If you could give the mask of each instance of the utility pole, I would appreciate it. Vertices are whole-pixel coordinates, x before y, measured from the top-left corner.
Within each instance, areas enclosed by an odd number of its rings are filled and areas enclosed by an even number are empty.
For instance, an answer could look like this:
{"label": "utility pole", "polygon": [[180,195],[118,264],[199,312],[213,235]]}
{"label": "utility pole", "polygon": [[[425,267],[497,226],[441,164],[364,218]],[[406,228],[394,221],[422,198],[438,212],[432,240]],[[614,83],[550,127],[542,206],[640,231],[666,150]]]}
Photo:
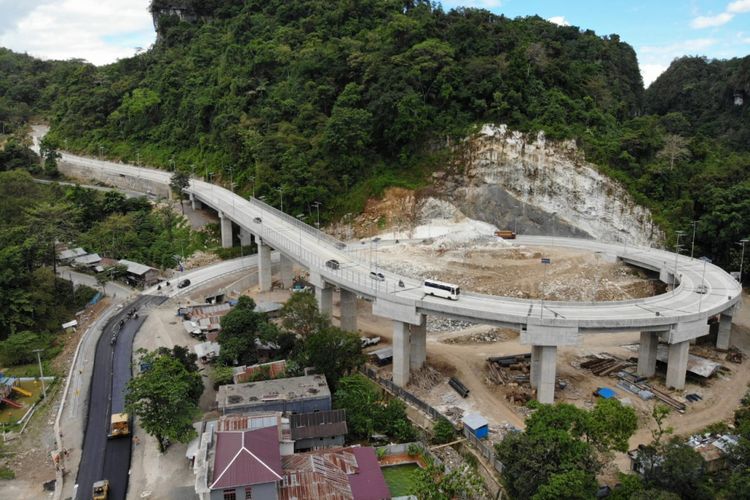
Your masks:
{"label": "utility pole", "polygon": [[229,166],[230,174],[230,183],[231,191],[234,192],[234,188],[233,173],[233,167],[231,166]]}
{"label": "utility pole", "polygon": [[43,370],[40,357],[40,353],[44,350],[42,349],[36,349],[31,352],[36,352],[40,373],[40,378],[42,386],[43,396],[46,400],[46,388],[45,386]]}
{"label": "utility pole", "polygon": [[677,238],[675,252],[675,261],[673,277],[673,294],[675,293],[676,285],[676,281],[678,261],[679,254],[680,250],[680,246],[679,241],[680,241],[680,237],[684,235],[684,231],[676,231]]}
{"label": "utility pole", "polygon": [[280,194],[280,209],[282,213],[283,211],[283,187],[279,187],[281,188],[277,188],[277,189]]}
{"label": "utility pole", "polygon": [[541,262],[544,267],[542,268],[544,269],[542,285],[542,293],[540,313],[540,319],[543,319],[544,303],[546,292],[546,288],[545,286],[546,282],[546,278],[547,266],[551,263],[551,259],[542,257]]}

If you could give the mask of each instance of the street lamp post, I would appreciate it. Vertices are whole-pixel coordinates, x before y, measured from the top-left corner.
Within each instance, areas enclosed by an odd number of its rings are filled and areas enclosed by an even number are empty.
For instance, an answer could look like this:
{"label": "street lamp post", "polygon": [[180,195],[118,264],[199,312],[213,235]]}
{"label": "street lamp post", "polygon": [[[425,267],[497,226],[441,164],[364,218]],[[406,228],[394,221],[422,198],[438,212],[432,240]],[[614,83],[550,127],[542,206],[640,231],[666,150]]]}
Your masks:
{"label": "street lamp post", "polygon": [[283,187],[279,187],[281,188],[277,188],[277,190],[280,194],[280,209],[282,213],[283,211]]}
{"label": "street lamp post", "polygon": [[231,166],[229,166],[230,174],[230,183],[231,191],[234,192],[234,188],[233,173],[233,167]]}
{"label": "street lamp post", "polygon": [[171,167],[171,171],[174,172],[175,170],[175,162],[174,157],[171,157],[169,161],[169,163]]}
{"label": "street lamp post", "polygon": [[317,214],[316,226],[319,230],[320,228],[320,213],[319,209],[321,205],[321,202],[317,201],[316,201],[312,204],[316,209],[316,216]]}
{"label": "street lamp post", "polygon": [[691,248],[691,252],[690,256],[692,260],[694,254],[694,250],[695,238],[696,232],[697,220],[693,220],[692,223],[692,235]]}
{"label": "street lamp post", "polygon": [[101,160],[103,155],[103,146],[101,145],[99,145],[99,160]]}
{"label": "street lamp post", "polygon": [[741,257],[739,276],[739,281],[742,288],[742,278],[743,268],[744,258],[745,244],[750,240],[746,239],[742,239],[736,244],[740,244],[742,246]]}
{"label": "street lamp post", "polygon": [[32,351],[35,352],[37,356],[38,363],[40,372],[40,378],[42,386],[43,397],[46,399],[46,388],[45,386],[43,370],[40,357],[40,353],[44,350],[42,349],[36,349]]}
{"label": "street lamp post", "polygon": [[684,231],[676,231],[677,238],[675,252],[675,261],[673,277],[673,294],[675,293],[676,285],[676,280],[678,263],[678,259],[680,250],[680,246],[679,241],[680,241],[680,237],[684,235]]}
{"label": "street lamp post", "polygon": [[251,181],[252,185],[252,197],[255,198],[255,178],[254,176],[250,176],[247,178]]}

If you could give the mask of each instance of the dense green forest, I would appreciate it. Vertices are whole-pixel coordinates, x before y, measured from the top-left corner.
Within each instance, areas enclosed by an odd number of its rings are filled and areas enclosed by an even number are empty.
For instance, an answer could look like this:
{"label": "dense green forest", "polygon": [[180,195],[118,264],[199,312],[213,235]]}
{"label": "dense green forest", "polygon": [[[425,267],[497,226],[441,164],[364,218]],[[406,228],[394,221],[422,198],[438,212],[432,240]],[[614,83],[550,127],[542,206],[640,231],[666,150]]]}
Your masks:
{"label": "dense green forest", "polygon": [[[97,67],[76,61],[48,64],[8,52],[0,53],[0,67],[10,69],[0,76],[0,119],[16,123],[30,116],[47,116],[52,126],[50,141],[74,150],[190,171],[228,183],[231,178],[246,195],[253,189],[278,206],[281,195],[289,212],[309,211],[313,201],[322,201],[324,219],[362,208],[366,196],[377,195],[386,184],[420,188],[445,158],[445,137],[461,138],[486,122],[504,123],[526,133],[543,129],[550,138],[572,138],[604,172],[622,181],[640,202],[653,209],[660,224],[672,235],[696,222],[698,251],[734,268],[738,257],[735,241],[750,234],[750,57],[728,61],[710,61],[696,57],[679,59],[645,92],[633,49],[616,35],[600,36],[589,30],[557,26],[538,17],[510,19],[478,9],[445,10],[431,2],[404,0],[363,0],[357,2],[220,0],[179,2],[182,16],[167,15],[173,2],[156,0],[151,5],[158,19],[159,40],[151,49],[108,66]],[[745,97],[743,106],[734,106],[735,92]]]}
{"label": "dense green forest", "polygon": [[173,256],[192,250],[203,243],[169,207],[154,207],[146,198],[127,199],[118,192],[102,192],[75,186],[36,183],[26,170],[4,171],[8,165],[17,167],[21,160],[17,158],[9,160],[7,155],[0,155],[0,235],[0,342],[0,358],[7,362],[24,361],[9,358],[8,353],[19,352],[18,342],[5,343],[23,332],[32,331],[41,337],[34,341],[52,340],[51,335],[90,299],[94,291],[85,287],[72,291],[70,282],[55,276],[55,242],[70,242],[111,258],[128,258],[159,267],[173,267],[176,263]]}

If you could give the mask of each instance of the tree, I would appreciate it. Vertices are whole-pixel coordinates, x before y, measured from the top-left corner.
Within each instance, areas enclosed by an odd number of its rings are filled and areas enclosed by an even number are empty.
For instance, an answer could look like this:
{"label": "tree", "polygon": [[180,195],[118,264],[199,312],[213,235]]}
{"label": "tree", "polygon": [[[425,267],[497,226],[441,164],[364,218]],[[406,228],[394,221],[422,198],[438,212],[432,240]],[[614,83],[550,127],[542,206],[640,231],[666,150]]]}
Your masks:
{"label": "tree", "polygon": [[314,366],[318,372],[324,374],[332,391],[335,391],[340,378],[358,368],[363,364],[365,359],[361,349],[361,341],[357,334],[343,331],[333,326],[329,326],[311,334],[304,339],[301,350],[297,357],[297,362],[302,366]]}
{"label": "tree", "polygon": [[572,470],[552,475],[544,485],[540,486],[532,500],[556,500],[560,499],[577,500],[588,500],[594,498],[598,488],[596,478],[593,474],[578,470]]}
{"label": "tree", "polygon": [[319,312],[317,303],[315,297],[310,293],[293,293],[284,305],[281,311],[282,325],[284,328],[292,332],[305,337],[330,325],[330,320]]}
{"label": "tree", "polygon": [[44,171],[47,176],[53,178],[58,176],[59,172],[57,168],[57,160],[62,156],[57,150],[59,147],[56,142],[48,137],[44,137],[40,143],[40,154],[43,159]]}
{"label": "tree", "polygon": [[150,367],[131,379],[128,384],[125,399],[127,412],[138,417],[143,428],[157,439],[160,451],[165,451],[165,439],[185,443],[197,435],[191,423],[199,411],[195,397],[196,379],[199,384],[201,380],[199,372],[191,372],[177,359],[153,351],[142,355],[139,360],[141,364],[145,364]]}
{"label": "tree", "polygon": [[[197,362],[198,357],[196,353],[192,351],[187,347],[179,345],[175,345],[172,349],[161,347],[155,351],[161,356],[167,356],[177,360],[182,364],[189,373],[198,373],[199,369]],[[193,386],[190,392],[190,398],[196,402],[199,401],[204,389],[203,383],[200,377],[193,379]]]}
{"label": "tree", "polygon": [[170,188],[175,195],[177,195],[181,208],[183,216],[184,214],[184,206],[182,202],[184,190],[190,185],[190,178],[188,174],[179,170],[176,170],[171,177],[170,182]]}
{"label": "tree", "polygon": [[220,363],[227,365],[238,364],[254,364],[257,360],[257,347],[255,341],[257,337],[260,324],[264,320],[263,315],[254,311],[255,303],[251,297],[241,296],[234,308],[221,319],[221,329],[217,340],[221,346]]}
{"label": "tree", "polygon": [[684,138],[678,135],[671,134],[666,136],[663,148],[656,154],[657,158],[669,160],[669,171],[674,170],[675,162],[690,158],[690,152],[687,147],[688,141]]}
{"label": "tree", "polygon": [[675,493],[682,498],[705,499],[714,498],[707,484],[705,462],[701,455],[686,443],[673,439],[659,450],[657,464],[654,468],[647,469],[644,475],[644,481],[648,484]]}
{"label": "tree", "polygon": [[432,441],[436,444],[442,444],[450,442],[454,440],[456,433],[456,431],[452,423],[445,418],[439,418],[433,426],[433,436]]}
{"label": "tree", "polygon": [[482,481],[467,465],[457,467],[446,473],[443,467],[430,463],[426,468],[418,469],[415,482],[409,493],[421,499],[440,500],[452,500],[456,498],[476,498],[482,493]]}
{"label": "tree", "polygon": [[29,331],[21,331],[10,335],[6,340],[0,342],[0,353],[4,362],[13,365],[31,363],[37,360],[34,350],[46,348],[49,344],[42,336],[37,333]]}
{"label": "tree", "polygon": [[374,422],[372,411],[376,405],[380,395],[372,383],[362,375],[357,374],[341,378],[338,387],[335,392],[334,403],[336,407],[346,409],[348,433],[351,438],[369,439],[374,429]]}
{"label": "tree", "polygon": [[590,438],[592,443],[600,450],[614,450],[622,452],[628,451],[628,440],[635,432],[637,428],[637,415],[632,408],[623,406],[620,402],[614,399],[604,399],[600,398],[592,411],[588,413],[587,434]]}

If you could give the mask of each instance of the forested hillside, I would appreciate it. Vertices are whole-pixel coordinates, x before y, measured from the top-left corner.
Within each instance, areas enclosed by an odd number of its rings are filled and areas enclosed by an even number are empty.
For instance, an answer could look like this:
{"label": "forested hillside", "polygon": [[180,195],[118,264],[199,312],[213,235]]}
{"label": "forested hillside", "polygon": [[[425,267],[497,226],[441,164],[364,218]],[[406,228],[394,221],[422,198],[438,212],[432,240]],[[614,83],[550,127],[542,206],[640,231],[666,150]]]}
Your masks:
{"label": "forested hillside", "polygon": [[[158,21],[159,40],[152,49],[104,68],[65,62],[29,74],[24,56],[20,78],[34,78],[37,95],[20,98],[33,110],[49,111],[53,139],[71,149],[196,172],[228,183],[231,177],[246,194],[253,188],[277,206],[283,193],[285,209],[291,213],[307,212],[316,199],[324,204],[323,218],[359,209],[368,195],[377,194],[386,185],[423,186],[430,170],[444,161],[446,138],[462,139],[483,122],[503,123],[522,131],[544,130],[550,138],[574,138],[601,170],[624,182],[640,202],[652,208],[667,231],[688,230],[696,219],[698,250],[728,264],[735,241],[750,234],[750,183],[748,58],[730,61],[678,60],[645,94],[634,51],[616,35],[603,36],[575,27],[560,27],[537,17],[510,19],[477,9],[443,10],[424,1],[366,0],[355,2],[311,0],[213,0],[209,2],[155,0],[151,5]],[[745,105],[733,106],[733,95],[744,91]]]}

